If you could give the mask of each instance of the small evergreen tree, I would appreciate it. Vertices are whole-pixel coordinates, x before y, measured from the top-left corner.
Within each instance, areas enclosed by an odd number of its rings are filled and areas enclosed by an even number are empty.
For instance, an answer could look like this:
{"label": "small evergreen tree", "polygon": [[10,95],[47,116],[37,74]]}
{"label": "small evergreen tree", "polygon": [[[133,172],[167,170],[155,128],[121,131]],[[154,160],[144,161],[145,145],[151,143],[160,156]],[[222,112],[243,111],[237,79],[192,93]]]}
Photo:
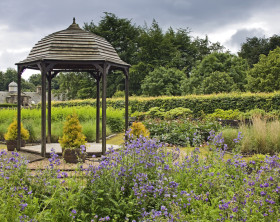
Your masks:
{"label": "small evergreen tree", "polygon": [[[18,131],[17,126],[17,120],[15,120],[9,125],[7,133],[4,136],[6,141],[7,140],[17,140]],[[28,130],[24,128],[22,122],[21,125],[21,139],[24,140],[28,140],[30,135],[29,134]]]}
{"label": "small evergreen tree", "polygon": [[81,145],[85,145],[86,142],[84,134],[82,132],[82,127],[78,119],[78,117],[76,113],[72,113],[74,114],[70,114],[67,118],[63,128],[63,137],[59,139],[59,142],[62,148],[74,149],[75,148],[80,148]]}

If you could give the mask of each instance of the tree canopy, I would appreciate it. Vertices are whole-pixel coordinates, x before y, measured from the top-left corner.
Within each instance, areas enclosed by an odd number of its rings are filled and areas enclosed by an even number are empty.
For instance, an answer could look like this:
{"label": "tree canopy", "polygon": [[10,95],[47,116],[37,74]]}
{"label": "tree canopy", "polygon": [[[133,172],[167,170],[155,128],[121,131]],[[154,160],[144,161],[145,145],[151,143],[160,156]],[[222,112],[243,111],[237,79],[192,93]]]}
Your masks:
{"label": "tree canopy", "polygon": [[182,80],[186,77],[183,71],[173,68],[168,68],[160,67],[155,69],[146,76],[143,82],[142,87],[143,93],[144,95],[153,96],[170,95],[168,96],[175,95],[181,95],[181,91],[180,86]]}
{"label": "tree canopy", "polygon": [[260,59],[258,63],[253,65],[255,66],[254,67],[248,71],[248,82],[247,89],[253,92],[271,92],[276,90],[280,90],[280,47],[278,47],[274,50],[270,52],[267,56],[263,55],[260,56]]}
{"label": "tree canopy", "polygon": [[[204,93],[206,84],[202,84],[204,80],[212,75],[216,72],[221,72],[227,73],[229,77],[233,79],[233,84],[232,90],[241,91],[245,91],[246,77],[246,72],[248,68],[247,62],[243,59],[237,56],[233,55],[228,52],[224,53],[220,52],[213,52],[203,58],[201,62],[198,62],[196,67],[192,69],[189,79],[183,81],[182,86],[184,94],[200,93]],[[215,77],[206,80],[214,79]],[[214,75],[217,76],[217,73]]]}

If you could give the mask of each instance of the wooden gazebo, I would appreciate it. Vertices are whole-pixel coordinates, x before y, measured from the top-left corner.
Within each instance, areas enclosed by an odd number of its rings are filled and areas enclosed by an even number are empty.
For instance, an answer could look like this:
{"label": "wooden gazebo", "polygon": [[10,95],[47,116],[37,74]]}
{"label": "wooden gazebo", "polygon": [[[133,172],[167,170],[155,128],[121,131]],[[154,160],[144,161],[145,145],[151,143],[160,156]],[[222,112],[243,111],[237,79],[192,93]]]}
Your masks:
{"label": "wooden gazebo", "polygon": [[[102,37],[96,35],[92,33],[82,30],[75,22],[75,17],[72,23],[67,29],[53,33],[43,38],[34,46],[26,59],[16,64],[18,68],[17,118],[18,122],[18,142],[17,147],[19,148],[21,144],[20,134],[21,120],[21,75],[25,69],[31,69],[40,70],[42,75],[41,120],[41,155],[45,157],[46,151],[46,142],[51,143],[51,80],[60,72],[88,72],[96,79],[97,89],[96,110],[96,142],[99,143],[100,105],[100,81],[102,78],[102,154],[104,155],[106,151],[106,101],[107,75],[110,70],[121,70],[125,76],[125,129],[128,130],[128,99],[129,69],[130,65],[121,60],[112,45]],[[46,139],[46,85],[48,83],[48,136]]]}

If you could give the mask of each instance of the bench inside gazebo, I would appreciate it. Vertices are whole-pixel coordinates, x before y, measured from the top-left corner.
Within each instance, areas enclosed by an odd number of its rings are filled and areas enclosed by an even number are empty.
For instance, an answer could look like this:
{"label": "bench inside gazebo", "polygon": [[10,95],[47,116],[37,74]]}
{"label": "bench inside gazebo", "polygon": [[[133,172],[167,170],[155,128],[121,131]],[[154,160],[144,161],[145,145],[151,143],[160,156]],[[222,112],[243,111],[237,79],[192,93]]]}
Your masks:
{"label": "bench inside gazebo", "polygon": [[[128,130],[128,97],[129,69],[130,65],[121,60],[117,53],[110,43],[103,38],[92,33],[82,30],[76,22],[74,17],[72,24],[67,29],[53,33],[43,38],[34,46],[26,59],[16,64],[18,68],[17,116],[18,130],[17,148],[21,146],[20,132],[21,122],[21,76],[25,69],[29,69],[40,70],[42,77],[41,110],[41,156],[46,157],[46,144],[51,142],[51,81],[59,72],[87,72],[96,79],[96,84],[97,88],[96,95],[96,143],[99,143],[100,137],[99,133],[100,115],[100,81],[102,85],[102,154],[106,154],[106,102],[107,76],[110,71],[116,70],[120,70],[124,73],[125,79],[125,130]],[[48,101],[46,106],[46,86],[48,83]],[[46,121],[48,121],[48,135],[46,138]],[[48,109],[48,115],[46,118],[46,108]]]}

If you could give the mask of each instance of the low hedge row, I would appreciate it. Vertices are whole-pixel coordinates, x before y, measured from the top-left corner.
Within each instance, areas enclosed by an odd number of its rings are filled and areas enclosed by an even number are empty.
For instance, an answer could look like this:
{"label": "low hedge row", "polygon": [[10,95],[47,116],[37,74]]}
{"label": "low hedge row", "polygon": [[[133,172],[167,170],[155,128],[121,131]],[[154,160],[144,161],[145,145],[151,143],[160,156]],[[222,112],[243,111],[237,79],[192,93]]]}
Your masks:
{"label": "low hedge row", "polygon": [[[136,111],[148,111],[152,107],[156,107],[163,108],[167,111],[174,108],[179,107],[183,107],[191,109],[195,115],[199,115],[202,111],[206,114],[213,113],[217,109],[221,109],[226,110],[230,109],[234,110],[237,109],[244,112],[250,110],[259,108],[266,111],[270,111],[275,110],[280,108],[280,92],[275,92],[273,93],[237,93],[223,94],[201,95],[192,95],[177,97],[130,97],[129,102],[130,109],[132,113]],[[52,106],[84,106],[88,105],[95,106],[97,101],[93,99],[88,99],[86,100],[78,100],[58,102],[54,102]],[[107,99],[107,105],[116,108],[124,108],[125,103],[124,99],[120,98]]]}
{"label": "low hedge row", "polygon": [[0,104],[0,109],[3,108],[16,108],[17,106],[17,104],[3,103],[4,104]]}

